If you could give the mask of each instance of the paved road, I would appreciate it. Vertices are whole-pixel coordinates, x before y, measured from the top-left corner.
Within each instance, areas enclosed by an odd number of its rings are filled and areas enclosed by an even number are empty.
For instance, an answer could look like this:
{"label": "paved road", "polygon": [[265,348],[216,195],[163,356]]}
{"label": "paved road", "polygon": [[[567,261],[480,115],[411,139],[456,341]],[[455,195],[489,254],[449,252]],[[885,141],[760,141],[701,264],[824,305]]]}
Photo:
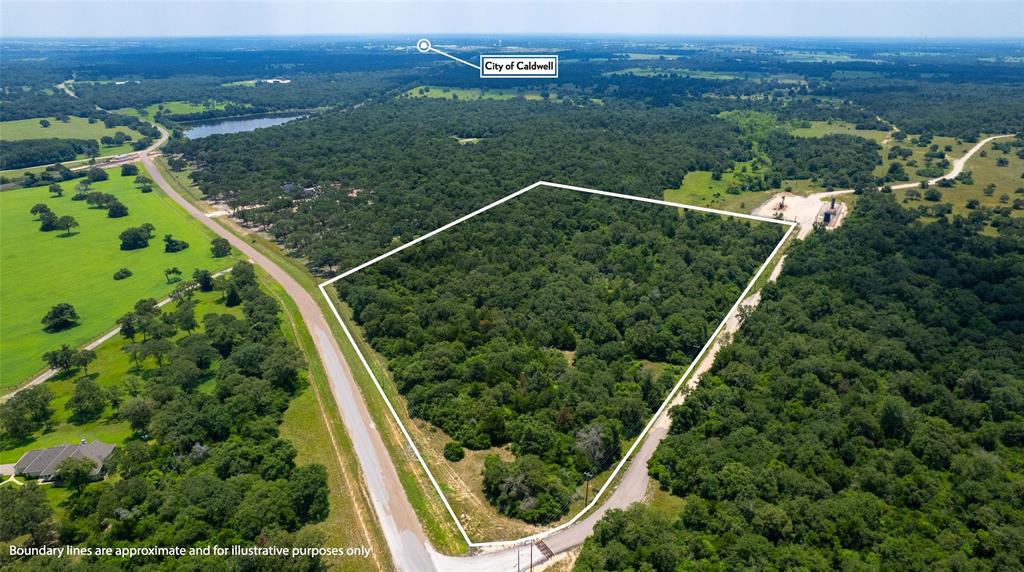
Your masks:
{"label": "paved road", "polygon": [[325,369],[332,393],[355,449],[376,516],[392,554],[392,560],[401,570],[426,571],[434,568],[425,535],[417,517],[406,497],[395,468],[381,438],[378,434],[348,365],[320,307],[309,292],[287,272],[257,249],[210,218],[177,193],[156,167],[151,156],[147,154],[142,157],[143,164],[156,184],[186,211],[214,232],[223,237],[277,281],[294,301],[314,341]]}

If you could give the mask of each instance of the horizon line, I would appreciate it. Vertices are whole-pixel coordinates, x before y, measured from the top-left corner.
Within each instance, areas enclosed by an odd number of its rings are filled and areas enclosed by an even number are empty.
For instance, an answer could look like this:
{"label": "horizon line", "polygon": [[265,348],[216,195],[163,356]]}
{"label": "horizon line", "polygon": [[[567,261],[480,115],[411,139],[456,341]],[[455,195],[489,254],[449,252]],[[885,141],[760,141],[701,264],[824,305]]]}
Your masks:
{"label": "horizon line", "polygon": [[394,39],[412,37],[434,36],[456,38],[526,38],[549,39],[569,38],[574,39],[593,38],[596,42],[605,39],[664,39],[668,40],[691,39],[720,40],[725,39],[769,40],[843,40],[878,41],[931,42],[939,41],[958,42],[992,41],[1003,42],[1020,42],[1024,50],[1024,33],[1018,36],[935,36],[921,35],[917,36],[855,35],[784,35],[724,34],[683,34],[596,32],[506,33],[456,32],[422,32],[397,32],[362,34],[356,33],[280,33],[197,35],[149,35],[145,36],[115,35],[76,36],[0,35],[0,44],[10,41],[42,41],[124,40],[251,39],[320,38],[357,39]]}

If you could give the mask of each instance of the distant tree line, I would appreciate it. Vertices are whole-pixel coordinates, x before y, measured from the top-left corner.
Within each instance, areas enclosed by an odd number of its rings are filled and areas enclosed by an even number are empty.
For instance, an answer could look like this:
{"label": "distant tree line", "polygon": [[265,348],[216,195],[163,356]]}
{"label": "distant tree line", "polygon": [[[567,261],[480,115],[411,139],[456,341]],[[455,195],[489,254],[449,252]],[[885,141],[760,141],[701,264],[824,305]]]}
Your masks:
{"label": "distant tree line", "polygon": [[0,140],[0,170],[16,169],[50,164],[74,160],[78,155],[97,155],[99,151],[99,144],[96,140],[50,138],[52,139],[31,139],[12,141],[6,141]]}

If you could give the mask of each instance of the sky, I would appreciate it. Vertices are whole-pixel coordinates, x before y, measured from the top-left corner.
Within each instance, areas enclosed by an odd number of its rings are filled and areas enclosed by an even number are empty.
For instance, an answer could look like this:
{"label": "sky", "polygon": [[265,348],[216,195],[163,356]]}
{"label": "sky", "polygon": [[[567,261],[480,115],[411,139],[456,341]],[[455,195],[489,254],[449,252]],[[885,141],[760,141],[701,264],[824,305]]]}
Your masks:
{"label": "sky", "polygon": [[0,5],[0,38],[166,37],[297,35],[413,35],[450,34],[510,35],[525,34],[562,35],[623,35],[900,38],[1024,38],[1024,0],[717,0],[656,0],[621,2],[564,0],[392,1],[228,0],[1,0]]}

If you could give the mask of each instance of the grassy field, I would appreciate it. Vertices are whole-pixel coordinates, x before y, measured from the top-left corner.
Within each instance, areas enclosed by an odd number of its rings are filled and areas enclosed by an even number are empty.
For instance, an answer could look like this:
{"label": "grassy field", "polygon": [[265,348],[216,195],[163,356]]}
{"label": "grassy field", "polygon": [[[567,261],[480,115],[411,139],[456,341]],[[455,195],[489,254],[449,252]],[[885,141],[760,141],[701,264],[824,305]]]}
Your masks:
{"label": "grassy field", "polygon": [[[38,123],[42,118],[38,118],[0,122],[0,140],[9,141],[56,138],[61,139],[89,139],[98,141],[105,136],[112,136],[119,131],[131,136],[133,141],[140,140],[143,136],[135,130],[122,126],[108,128],[100,121],[90,124],[86,118],[71,116],[68,122],[62,122],[53,117],[46,118],[50,123],[50,127],[44,128]],[[99,158],[127,153],[133,150],[130,143],[113,146],[100,146]],[[0,171],[0,176],[9,177],[19,176],[33,168],[20,168]],[[84,159],[86,155],[79,155],[76,159]]]}
{"label": "grassy field", "polygon": [[[74,390],[75,380],[82,376],[82,372],[72,372],[72,375],[58,376],[45,383],[54,396],[50,407],[54,411],[49,428],[36,433],[31,439],[17,443],[0,443],[0,463],[13,463],[25,452],[30,449],[55,446],[65,443],[76,443],[83,439],[92,440],[96,439],[119,445],[132,434],[128,423],[118,420],[109,406],[99,419],[88,423],[76,424],[70,421],[70,412],[64,409]],[[131,374],[145,378],[155,366],[155,359],[151,358],[142,364],[142,368],[137,370],[123,349],[128,341],[118,335],[96,349],[97,358],[89,367],[89,376],[101,387],[106,389],[123,384],[125,377]],[[241,307],[228,308],[217,302],[221,295],[215,292],[204,293],[198,292],[194,299],[198,304],[196,308],[197,321],[200,325],[197,331],[202,331],[201,317],[207,313],[228,313],[241,317]],[[176,338],[184,337],[185,333],[179,333]]]}
{"label": "grassy field", "polygon": [[[477,89],[430,86],[421,86],[409,90],[402,95],[408,97],[420,97],[437,99],[460,100],[507,100],[521,97],[525,99],[538,101],[543,99],[541,92],[537,91],[508,89]],[[553,93],[550,98],[553,102],[558,100],[558,95]]]}
{"label": "grassy field", "polygon": [[30,139],[61,138],[66,139],[89,139],[98,140],[104,136],[113,136],[117,131],[121,131],[135,139],[143,138],[141,134],[127,127],[122,126],[107,128],[100,120],[90,124],[86,118],[71,116],[68,122],[62,122],[53,117],[45,118],[50,122],[50,126],[45,128],[40,125],[39,121],[44,118],[38,118],[0,122],[0,140],[11,141]]}
{"label": "grassy field", "polygon": [[[857,130],[853,124],[839,121],[812,121],[810,127],[796,127],[789,130],[794,135],[804,137],[818,137],[829,134],[849,134],[874,140],[882,146],[881,153],[882,163],[874,169],[873,174],[880,177],[887,173],[890,166],[894,161],[901,161],[912,182],[931,178],[915,174],[917,170],[926,164],[926,155],[931,145],[936,145],[945,152],[948,158],[958,158],[967,152],[974,144],[962,141],[952,137],[936,136],[926,145],[913,144],[914,135],[909,135],[903,142],[893,139],[890,132],[879,130]],[[895,146],[910,149],[913,154],[906,159],[888,159],[888,153]],[[945,151],[947,146],[951,147],[949,151]],[[788,180],[786,184],[792,184]]]}
{"label": "grassy field", "polygon": [[750,169],[750,162],[740,162],[735,164],[733,168],[722,174],[721,180],[713,180],[711,171],[696,171],[687,173],[679,188],[665,190],[663,194],[665,200],[680,203],[714,208],[736,212],[747,213],[782,189],[760,192],[742,192],[738,194],[731,194],[726,192],[735,177],[735,173],[745,165]]}
{"label": "grassy field", "polygon": [[821,121],[812,121],[810,127],[799,127],[793,128],[789,131],[794,135],[802,137],[819,137],[830,134],[845,134],[858,136],[870,139],[880,143],[889,136],[889,132],[878,130],[857,130],[853,124],[845,122]]}
{"label": "grassy field", "polygon": [[[1011,152],[1006,154],[993,148],[991,143],[982,148],[988,155],[982,158],[980,151],[967,161],[964,170],[972,173],[974,183],[970,185],[958,183],[952,188],[936,188],[943,194],[939,203],[947,203],[952,205],[954,215],[967,216],[973,210],[966,207],[969,200],[977,201],[980,206],[991,208],[1011,206],[1015,200],[1024,199],[1024,191],[1017,192],[1018,189],[1024,189],[1024,161]],[[904,189],[894,191],[899,201],[906,206],[912,207],[937,204],[920,198],[908,198],[908,191],[924,192],[919,189]],[[1002,167],[997,166],[996,161],[1000,158],[1006,158],[1009,165]],[[1024,210],[1013,210],[1011,216],[1024,216]],[[986,194],[985,189],[990,184],[996,185],[991,194]],[[1011,139],[1002,139],[997,141],[1005,142]],[[1005,195],[1005,202],[1000,202]]]}
{"label": "grassy field", "polygon": [[[71,201],[75,181],[64,182],[65,196],[52,198],[45,187],[0,192],[0,241],[4,246],[0,259],[0,335],[4,341],[0,354],[0,389],[16,386],[42,367],[41,354],[64,343],[78,347],[113,327],[115,320],[141,297],[163,298],[173,288],[165,280],[164,269],[177,266],[188,276],[197,268],[219,270],[232,264],[234,259],[213,259],[208,248],[212,234],[158,190],[144,195],[133,186],[131,177],[121,177],[118,169],[111,169],[109,180],[94,184],[94,190],[115,195],[131,211],[127,217],[110,219],[103,210],[89,208],[85,201]],[[69,237],[63,231],[39,232],[39,222],[28,212],[37,203],[47,204],[57,215],[73,215],[81,225]],[[44,332],[39,321],[52,305],[62,302],[72,303],[81,319],[78,326],[56,333]],[[147,249],[120,251],[118,236],[124,229],[149,222],[156,227],[156,237]],[[175,253],[164,253],[161,237],[168,233],[191,244],[189,249]],[[121,267],[129,268],[135,275],[115,282],[111,276]]]}
{"label": "grassy field", "polygon": [[198,103],[182,101],[170,101],[151,105],[142,109],[132,108],[122,108],[115,111],[118,113],[135,116],[143,118],[154,118],[158,112],[172,115],[199,113],[210,110],[217,110],[226,108],[228,102],[222,101],[214,101],[202,103]]}

